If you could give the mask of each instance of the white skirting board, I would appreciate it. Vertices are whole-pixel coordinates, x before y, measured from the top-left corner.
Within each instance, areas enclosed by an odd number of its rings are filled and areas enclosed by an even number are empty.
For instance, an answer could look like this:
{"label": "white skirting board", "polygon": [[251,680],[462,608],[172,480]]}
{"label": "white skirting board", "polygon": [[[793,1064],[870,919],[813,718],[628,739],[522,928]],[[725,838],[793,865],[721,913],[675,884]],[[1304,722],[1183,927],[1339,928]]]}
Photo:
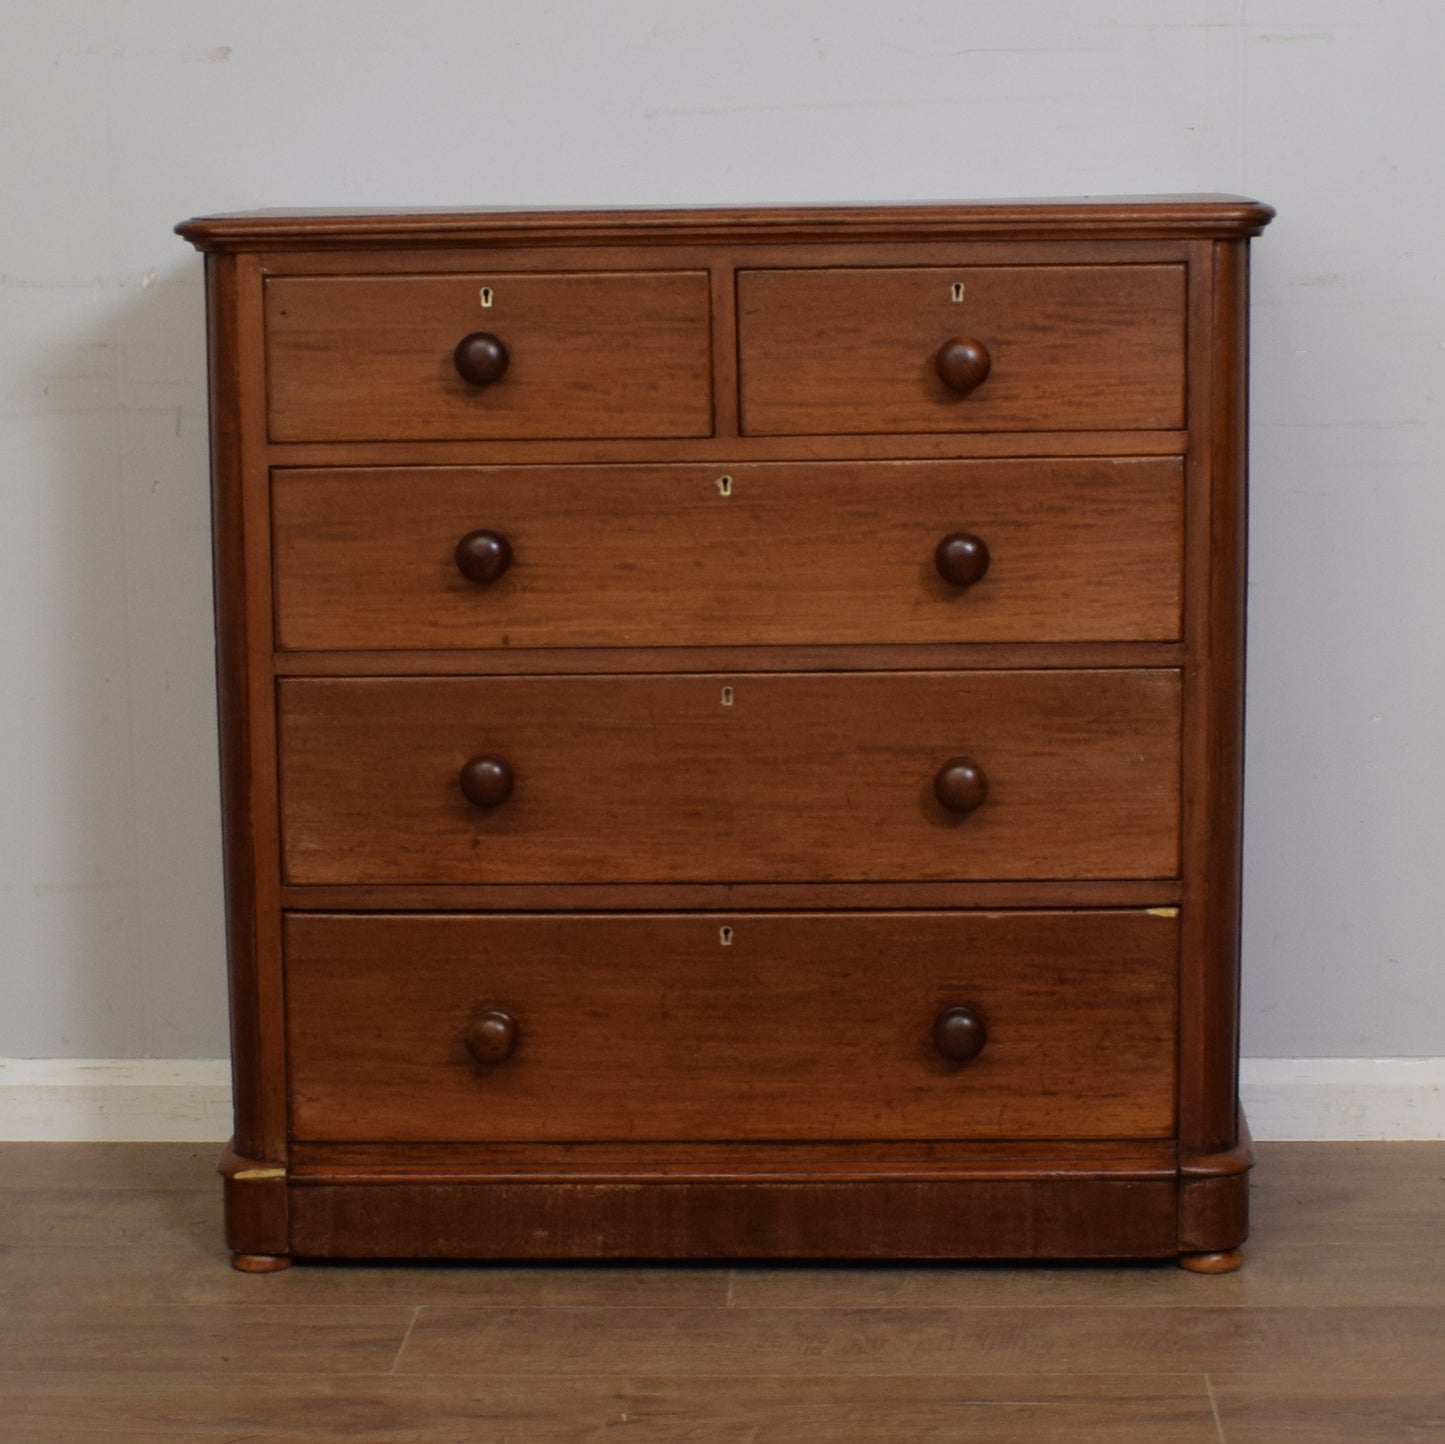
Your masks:
{"label": "white skirting board", "polygon": [[[0,1141],[221,1141],[231,1133],[229,1064],[224,1060],[0,1060]],[[1269,1059],[1243,1059],[1240,1094],[1256,1140],[1445,1140],[1445,1058],[1361,1058]]]}
{"label": "white skirting board", "polygon": [[232,1133],[230,1064],[225,1060],[0,1060],[0,1141],[219,1141]]}
{"label": "white skirting board", "polygon": [[1306,1059],[1248,1058],[1241,1060],[1240,1098],[1255,1140],[1348,1140],[1445,1140],[1445,1057],[1421,1058],[1328,1058]]}

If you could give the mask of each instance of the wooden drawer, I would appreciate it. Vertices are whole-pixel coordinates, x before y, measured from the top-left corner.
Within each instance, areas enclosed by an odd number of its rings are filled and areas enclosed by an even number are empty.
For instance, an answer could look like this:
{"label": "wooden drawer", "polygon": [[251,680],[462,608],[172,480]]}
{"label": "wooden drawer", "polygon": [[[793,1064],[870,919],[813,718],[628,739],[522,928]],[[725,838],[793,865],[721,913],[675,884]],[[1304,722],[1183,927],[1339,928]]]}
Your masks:
{"label": "wooden drawer", "polygon": [[[742,424],[746,434],[796,434],[1045,430],[1175,429],[1185,425],[1185,267],[1174,264],[1096,266],[1022,266],[741,270],[737,276]],[[935,361],[943,344],[960,335],[981,342],[992,362],[985,380],[964,395],[944,384]],[[963,285],[963,300],[953,301],[956,284]]]}
{"label": "wooden drawer", "polygon": [[[1180,677],[1163,669],[1091,671],[283,679],[278,683],[284,873],[296,884],[1163,878],[1178,875]],[[950,811],[936,796],[936,776],[961,756],[987,774],[988,798],[973,812]],[[478,807],[466,799],[458,781],[473,759],[502,758],[515,785],[498,805]],[[966,805],[969,778],[954,773],[955,803]],[[497,786],[482,768],[473,792]]]}
{"label": "wooden drawer", "polygon": [[[706,271],[672,271],[270,278],[265,287],[269,433],[274,441],[668,437],[704,436],[712,432],[710,293]],[[477,386],[461,378],[454,357],[459,341],[475,332],[500,338],[509,359],[501,379]],[[483,287],[490,292],[491,305],[481,306]]]}
{"label": "wooden drawer", "polygon": [[[1177,919],[1141,911],[994,914],[944,913],[638,916],[288,915],[284,925],[291,1126],[301,1140],[406,1142],[636,1140],[1117,1139],[1167,1137],[1175,1117]],[[933,1037],[939,1014],[962,1006],[983,1022],[986,1042],[972,1062],[941,1057]],[[487,1012],[512,1020],[490,1019],[488,1062],[468,1052],[467,1030]]]}
{"label": "wooden drawer", "polygon": [[[1176,640],[1180,633],[1183,462],[1168,457],[1142,459],[756,464],[731,468],[675,466],[299,469],[272,473],[277,644],[290,650],[1138,640]],[[973,584],[946,581],[934,554],[942,539],[961,532],[984,540],[988,570]],[[470,536],[491,568],[464,575],[457,545]]]}

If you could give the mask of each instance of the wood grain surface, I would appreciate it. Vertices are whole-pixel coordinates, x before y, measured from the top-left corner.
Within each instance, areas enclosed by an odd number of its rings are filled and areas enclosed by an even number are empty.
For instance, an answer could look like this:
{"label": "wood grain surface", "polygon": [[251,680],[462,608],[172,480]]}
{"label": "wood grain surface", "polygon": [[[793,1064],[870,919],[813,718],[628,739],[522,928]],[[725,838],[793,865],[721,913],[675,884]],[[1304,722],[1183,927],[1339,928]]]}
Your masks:
{"label": "wood grain surface", "polygon": [[1129,239],[1198,235],[1234,237],[1258,234],[1274,215],[1273,209],[1260,201],[1232,194],[1053,197],[865,207],[777,205],[751,208],[681,207],[653,210],[482,208],[267,209],[192,218],[175,229],[199,248],[265,250],[282,246],[293,254],[371,244],[402,249],[484,244],[637,244],[641,241],[823,244],[854,241],[875,245],[1002,238],[1016,245],[1021,239],[1103,237],[1126,243]]}
{"label": "wood grain surface", "polygon": [[[737,275],[743,432],[754,435],[1055,429],[1172,428],[1183,425],[1185,404],[1185,269],[1181,266],[1118,265],[1086,267],[845,268],[742,270]],[[993,360],[987,380],[963,396],[946,386],[934,366],[939,347],[961,332],[983,342]],[[953,287],[962,284],[963,297],[955,303]]]}
{"label": "wood grain surface", "polygon": [[[679,466],[279,469],[271,474],[278,643],[287,650],[1132,641],[1168,641],[1180,636],[1183,487],[1178,458]],[[944,536],[965,530],[984,539],[989,559],[981,581],[965,588],[944,581],[933,554]],[[505,572],[481,585],[464,577],[454,556],[459,539],[480,529],[506,537],[512,554]]]}
{"label": "wood grain surface", "polygon": [[[1106,912],[525,917],[290,915],[285,934],[292,1128],[297,1139],[417,1141],[636,1139],[1011,1139],[1165,1137],[1174,1127],[1176,919],[1141,912]],[[966,1003],[987,1019],[987,1042],[978,1058],[962,1064],[940,1057],[932,1033],[939,1012]],[[464,1043],[472,1019],[497,1009],[515,1018],[515,1049],[503,1060],[479,1064]]]}
{"label": "wood grain surface", "polygon": [[631,1186],[574,1184],[563,1179],[523,1184],[480,1182],[440,1184],[398,1180],[382,1185],[346,1179],[294,1188],[293,1237],[296,1251],[313,1257],[580,1260],[760,1259],[911,1260],[1171,1257],[1178,1251],[1173,1222],[1173,1191],[1167,1181],[1126,1182],[1090,1179],[1073,1165],[1051,1180],[905,1183],[876,1179],[839,1186],[819,1177],[807,1182],[712,1183],[653,1180]]}
{"label": "wood grain surface", "polygon": [[1168,1265],[1028,1266],[303,1266],[258,1279],[225,1268],[210,1145],[0,1144],[0,1292],[6,1300],[0,1410],[11,1438],[29,1443],[255,1440],[283,1444],[482,1440],[578,1444],[613,1432],[653,1444],[693,1437],[773,1444],[956,1444],[1433,1444],[1445,1423],[1445,1387],[1438,1366],[1445,1325],[1438,1231],[1445,1222],[1445,1144],[1261,1144],[1256,1179],[1257,1236],[1249,1265],[1238,1274],[1202,1279]]}
{"label": "wood grain surface", "polygon": [[[285,878],[290,883],[563,882],[1172,877],[1178,869],[1179,675],[1161,670],[1105,672],[826,674],[322,680],[284,679],[279,685]],[[967,817],[945,811],[933,793],[935,774],[952,756],[974,757],[989,774],[989,801]],[[513,794],[497,808],[477,810],[462,796],[457,776],[470,757],[484,754],[505,757],[516,777]]]}
{"label": "wood grain surface", "polygon": [[[708,273],[678,270],[642,273],[510,274],[476,273],[462,276],[272,278],[265,287],[270,435],[276,441],[557,437],[702,436],[712,425]],[[452,354],[464,336],[483,329],[502,338],[512,358],[504,378],[480,389],[459,377]],[[482,288],[491,288],[492,305],[481,306]]]}

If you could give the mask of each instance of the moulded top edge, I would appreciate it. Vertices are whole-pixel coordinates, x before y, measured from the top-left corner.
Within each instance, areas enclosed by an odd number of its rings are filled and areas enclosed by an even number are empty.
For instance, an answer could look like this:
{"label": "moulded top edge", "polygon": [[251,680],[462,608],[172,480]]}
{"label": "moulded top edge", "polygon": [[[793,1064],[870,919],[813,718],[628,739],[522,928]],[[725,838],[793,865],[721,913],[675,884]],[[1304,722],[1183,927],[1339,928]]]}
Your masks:
{"label": "moulded top edge", "polygon": [[1258,234],[1276,213],[1267,204],[1238,195],[1190,195],[983,200],[970,202],[855,206],[774,206],[722,208],[547,210],[467,209],[328,210],[266,210],[192,218],[174,229],[200,250],[239,251],[284,248],[320,249],[402,244],[421,247],[465,244],[699,242],[723,244],[837,240],[875,241],[1090,238],[1239,238]]}

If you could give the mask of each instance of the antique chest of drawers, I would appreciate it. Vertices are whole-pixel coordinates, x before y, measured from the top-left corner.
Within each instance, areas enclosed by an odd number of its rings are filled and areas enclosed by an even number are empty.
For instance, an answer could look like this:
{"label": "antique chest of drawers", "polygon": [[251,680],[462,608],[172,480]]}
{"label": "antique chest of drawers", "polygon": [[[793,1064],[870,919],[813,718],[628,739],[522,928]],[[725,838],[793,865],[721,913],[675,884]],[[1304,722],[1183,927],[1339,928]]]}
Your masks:
{"label": "antique chest of drawers", "polygon": [[261,1271],[300,1257],[1174,1257],[1202,1271],[1234,1267],[1246,1230],[1247,1141],[1236,1100],[1248,240],[1272,212],[1241,197],[1198,197],[856,209],[438,214],[261,213],[190,220],[178,229],[207,254],[217,618],[237,1134],[222,1163],[236,1266]]}

